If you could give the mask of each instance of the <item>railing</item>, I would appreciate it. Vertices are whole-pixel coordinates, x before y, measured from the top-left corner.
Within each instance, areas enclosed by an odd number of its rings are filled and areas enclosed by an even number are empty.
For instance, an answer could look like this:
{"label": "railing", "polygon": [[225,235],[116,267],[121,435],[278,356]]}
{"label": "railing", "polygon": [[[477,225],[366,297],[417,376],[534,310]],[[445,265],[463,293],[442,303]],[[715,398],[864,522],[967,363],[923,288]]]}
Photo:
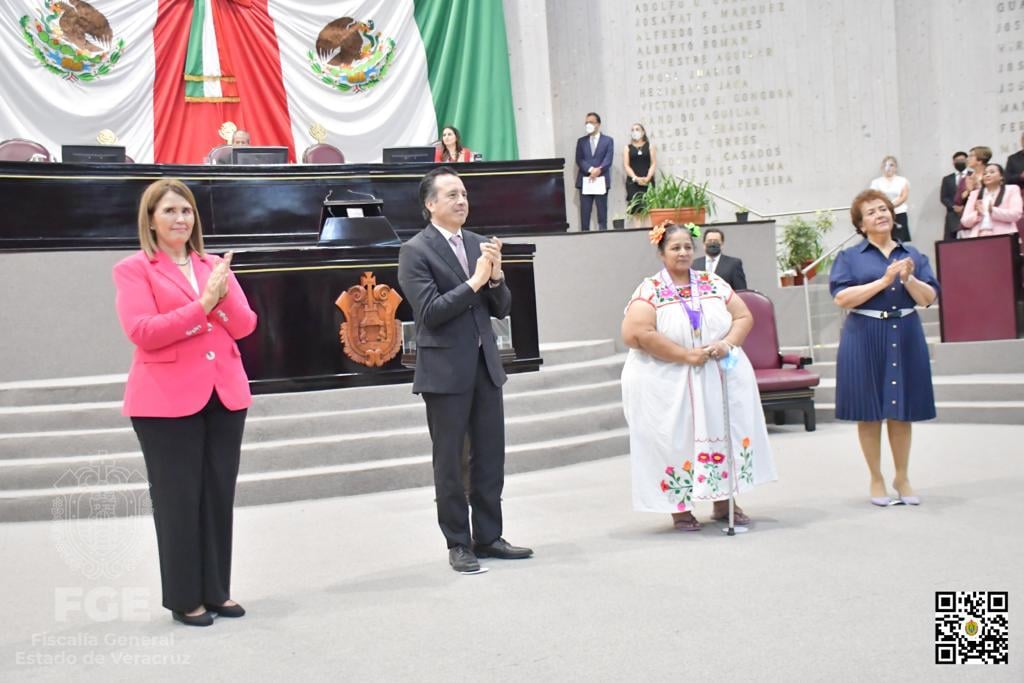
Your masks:
{"label": "railing", "polygon": [[841,242],[800,271],[804,282],[803,288],[804,292],[806,322],[807,324],[808,353],[813,362],[815,360],[814,353],[813,325],[812,324],[810,294],[810,288],[808,285],[807,274],[816,268],[823,262],[845,246],[852,239],[856,237],[860,237],[860,233],[854,232]]}
{"label": "railing", "polygon": [[[861,237],[855,231],[840,243],[834,246],[821,256],[799,271],[804,280],[804,292],[805,312],[807,328],[807,346],[808,354],[814,361],[814,330],[811,309],[811,291],[807,279],[807,275],[849,243],[854,238]],[[742,208],[762,218],[771,219],[823,212],[843,212],[849,210],[849,206],[775,212],[769,212],[757,211],[742,203],[721,193],[705,187],[706,192],[716,198],[732,205],[736,208]],[[693,181],[680,176],[675,176],[680,180],[691,185],[699,185]]]}
{"label": "railing", "polygon": [[[705,188],[706,192],[714,197],[734,206],[736,208],[745,208],[751,213],[764,218],[777,218],[782,217],[816,213],[820,211],[825,211],[832,212],[849,210],[850,206],[787,211],[769,213],[755,210],[746,205],[709,188]],[[680,176],[676,176],[677,179],[692,185],[699,185],[699,184],[687,178]]]}

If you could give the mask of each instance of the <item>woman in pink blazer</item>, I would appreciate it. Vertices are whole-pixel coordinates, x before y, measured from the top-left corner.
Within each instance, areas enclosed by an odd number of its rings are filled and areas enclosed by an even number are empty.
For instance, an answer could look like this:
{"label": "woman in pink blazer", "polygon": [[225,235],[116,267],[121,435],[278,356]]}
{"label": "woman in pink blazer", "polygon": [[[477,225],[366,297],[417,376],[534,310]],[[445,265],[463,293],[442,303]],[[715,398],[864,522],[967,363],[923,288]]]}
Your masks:
{"label": "woman in pink blazer", "polygon": [[252,398],[236,341],[252,333],[257,319],[230,268],[231,252],[221,259],[205,253],[199,216],[192,191],[180,180],[164,179],[151,183],[142,196],[139,212],[140,251],[115,264],[116,308],[123,329],[136,348],[126,386],[123,413],[130,417],[144,456],[153,504],[161,571],[164,606],[172,611],[174,619],[188,625],[209,626],[215,615],[240,618],[246,611],[229,597],[234,497],[245,417]]}
{"label": "woman in pink blazer", "polygon": [[[1004,181],[1004,170],[999,164],[988,164],[982,176],[981,186],[970,194],[961,219],[961,226],[966,229],[966,237],[974,237],[1004,234],[1013,234],[1018,231],[1017,224],[1021,217],[1024,206],[1020,188],[1015,185],[1006,185]],[[965,231],[960,231],[963,237]]]}

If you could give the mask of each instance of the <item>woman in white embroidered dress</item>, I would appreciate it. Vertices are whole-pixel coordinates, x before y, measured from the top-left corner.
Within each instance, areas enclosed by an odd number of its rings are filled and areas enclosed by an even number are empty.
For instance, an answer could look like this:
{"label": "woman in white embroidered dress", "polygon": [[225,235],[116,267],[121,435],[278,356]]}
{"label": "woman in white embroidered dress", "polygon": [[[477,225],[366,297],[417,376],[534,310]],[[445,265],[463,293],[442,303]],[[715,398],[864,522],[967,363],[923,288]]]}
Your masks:
{"label": "woman in white embroidered dress", "polygon": [[[649,231],[651,242],[657,245],[664,267],[660,273],[644,279],[631,296],[622,325],[622,339],[630,347],[622,375],[623,404],[630,433],[633,504],[636,511],[671,512],[675,529],[697,532],[702,527],[693,514],[695,501],[713,501],[712,520],[727,519],[729,495],[777,479],[753,368],[740,347],[754,322],[748,308],[723,279],[711,273],[691,270],[697,226],[666,224]],[[731,450],[726,443],[726,407],[723,400],[723,381],[727,381],[728,419],[731,426]],[[748,525],[750,518],[736,505],[735,523]]]}

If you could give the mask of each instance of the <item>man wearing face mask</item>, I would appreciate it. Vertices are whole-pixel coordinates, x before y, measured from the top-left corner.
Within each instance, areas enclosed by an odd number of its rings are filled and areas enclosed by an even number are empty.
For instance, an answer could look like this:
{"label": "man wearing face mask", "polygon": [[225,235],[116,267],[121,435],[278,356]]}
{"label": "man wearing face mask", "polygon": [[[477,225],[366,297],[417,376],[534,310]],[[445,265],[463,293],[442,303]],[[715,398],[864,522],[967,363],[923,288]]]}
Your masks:
{"label": "man wearing face mask", "polygon": [[[592,208],[596,202],[598,230],[607,230],[607,200],[610,187],[610,174],[614,151],[614,144],[611,137],[602,135],[600,131],[601,119],[597,113],[591,112],[586,115],[585,122],[586,135],[578,139],[575,158],[577,169],[575,186],[580,192],[581,231],[589,231]],[[588,187],[584,190],[584,183],[588,183]]]}
{"label": "man wearing face mask", "polygon": [[747,289],[747,284],[741,258],[728,256],[722,253],[722,247],[724,243],[724,232],[718,228],[709,228],[704,231],[703,240],[705,256],[694,259],[693,264],[694,269],[716,274],[723,279],[735,290]]}
{"label": "man wearing face mask", "polygon": [[952,156],[954,172],[942,178],[940,193],[940,201],[946,208],[946,214],[943,239],[949,240],[956,239],[960,226],[960,219],[963,207],[956,205],[956,191],[959,184],[966,174],[966,168],[967,152],[959,151]]}

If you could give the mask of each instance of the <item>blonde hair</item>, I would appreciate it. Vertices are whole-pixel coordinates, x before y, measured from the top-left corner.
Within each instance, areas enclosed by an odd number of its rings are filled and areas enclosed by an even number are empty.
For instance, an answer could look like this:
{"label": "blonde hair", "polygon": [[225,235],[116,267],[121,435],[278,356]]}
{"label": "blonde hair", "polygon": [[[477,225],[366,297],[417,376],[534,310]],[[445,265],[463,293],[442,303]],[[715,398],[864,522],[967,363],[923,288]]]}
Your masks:
{"label": "blonde hair", "polygon": [[186,200],[192,208],[195,221],[193,229],[186,246],[186,252],[194,251],[201,256],[205,254],[200,217],[194,196],[190,189],[182,181],[172,178],[166,178],[155,181],[148,186],[141,197],[138,216],[138,235],[141,249],[150,257],[154,257],[159,249],[156,238],[155,232],[152,228],[153,214],[157,205],[168,192],[173,192]]}

